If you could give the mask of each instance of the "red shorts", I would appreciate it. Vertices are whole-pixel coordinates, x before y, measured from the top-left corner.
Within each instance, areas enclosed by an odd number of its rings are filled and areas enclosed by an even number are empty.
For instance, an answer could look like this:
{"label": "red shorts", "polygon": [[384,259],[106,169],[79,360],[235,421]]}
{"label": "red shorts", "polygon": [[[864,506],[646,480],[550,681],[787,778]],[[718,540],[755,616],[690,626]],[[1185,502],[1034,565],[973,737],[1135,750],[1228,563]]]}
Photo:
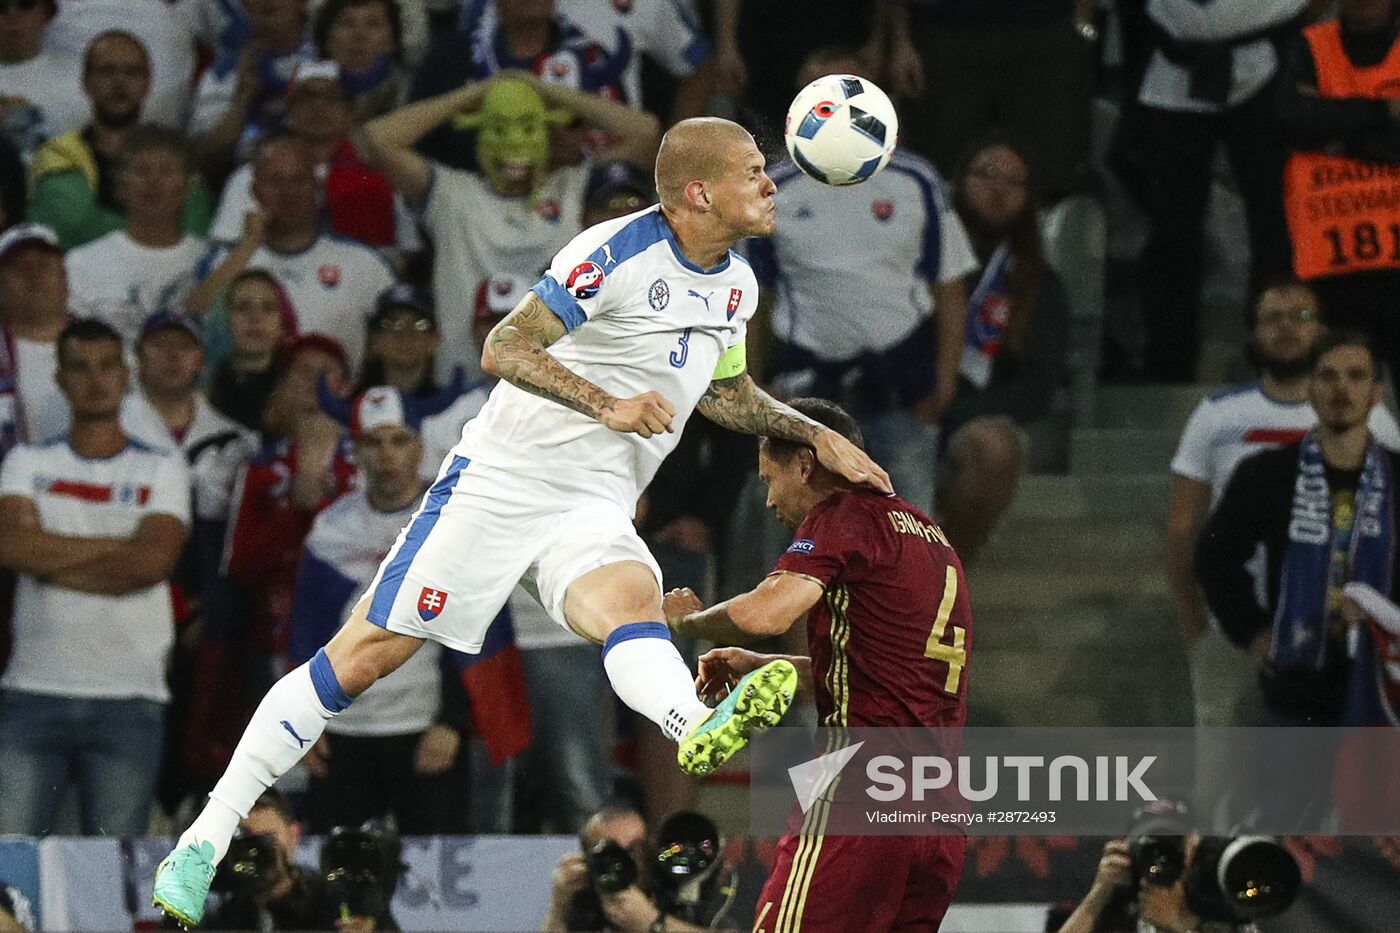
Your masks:
{"label": "red shorts", "polygon": [[778,844],[773,871],[760,897],[753,933],[851,933],[855,931],[938,931],[963,871],[966,842],[965,836],[786,836]]}

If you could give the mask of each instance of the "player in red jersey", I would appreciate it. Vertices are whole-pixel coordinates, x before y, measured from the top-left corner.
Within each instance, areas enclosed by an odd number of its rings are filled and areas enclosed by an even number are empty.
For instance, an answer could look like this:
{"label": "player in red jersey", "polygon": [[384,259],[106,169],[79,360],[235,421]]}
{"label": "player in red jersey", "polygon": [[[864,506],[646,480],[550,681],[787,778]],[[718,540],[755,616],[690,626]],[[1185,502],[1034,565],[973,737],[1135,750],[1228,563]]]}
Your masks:
{"label": "player in red jersey", "polygon": [[[759,473],[768,486],[768,504],[797,535],[774,571],[755,589],[706,610],[690,590],[672,591],[666,598],[667,617],[676,634],[733,644],[783,633],[806,613],[810,658],[793,657],[805,687],[813,690],[822,727],[957,727],[965,723],[968,655],[971,649],[971,609],[960,560],[934,521],[897,496],[859,490],[820,466],[809,448],[765,437],[760,448]],[[964,836],[824,836],[827,808],[813,806],[799,830],[779,842],[774,869],[761,896],[754,930],[763,933],[810,933],[814,931],[937,930],[962,873],[965,847]],[[774,658],[738,648],[719,648],[702,656],[697,683],[706,694],[723,693],[743,675]],[[796,410],[860,444],[854,420],[833,403],[806,398],[791,403]]]}

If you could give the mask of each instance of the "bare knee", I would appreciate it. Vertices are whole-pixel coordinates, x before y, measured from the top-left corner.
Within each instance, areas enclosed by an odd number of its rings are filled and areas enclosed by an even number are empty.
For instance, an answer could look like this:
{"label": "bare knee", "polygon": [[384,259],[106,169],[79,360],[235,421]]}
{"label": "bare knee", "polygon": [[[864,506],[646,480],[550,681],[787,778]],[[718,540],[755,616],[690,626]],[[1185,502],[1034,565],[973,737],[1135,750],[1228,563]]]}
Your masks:
{"label": "bare knee", "polygon": [[581,635],[599,643],[604,642],[612,631],[623,625],[636,622],[656,622],[664,619],[659,582],[651,568],[638,561],[623,561],[598,568],[584,575],[569,586],[564,603],[565,616],[571,628]]}
{"label": "bare knee", "polygon": [[365,614],[367,607],[363,601],[352,613],[350,618],[324,648],[340,687],[351,697],[358,696],[380,679],[403,665],[422,645],[422,639],[395,633],[369,622]]}

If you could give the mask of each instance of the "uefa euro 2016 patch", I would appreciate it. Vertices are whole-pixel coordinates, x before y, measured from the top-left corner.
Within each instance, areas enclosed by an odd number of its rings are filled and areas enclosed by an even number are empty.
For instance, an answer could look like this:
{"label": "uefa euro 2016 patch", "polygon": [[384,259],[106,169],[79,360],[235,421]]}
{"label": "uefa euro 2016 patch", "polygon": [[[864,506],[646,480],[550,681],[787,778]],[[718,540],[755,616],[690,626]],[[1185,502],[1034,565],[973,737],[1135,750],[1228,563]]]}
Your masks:
{"label": "uefa euro 2016 patch", "polygon": [[802,553],[811,554],[815,549],[815,542],[810,539],[795,539],[787,550],[787,553]]}
{"label": "uefa euro 2016 patch", "polygon": [[566,279],[565,286],[568,291],[575,299],[584,300],[592,298],[597,295],[601,288],[605,277],[603,269],[595,263],[590,261],[585,261],[574,268]]}

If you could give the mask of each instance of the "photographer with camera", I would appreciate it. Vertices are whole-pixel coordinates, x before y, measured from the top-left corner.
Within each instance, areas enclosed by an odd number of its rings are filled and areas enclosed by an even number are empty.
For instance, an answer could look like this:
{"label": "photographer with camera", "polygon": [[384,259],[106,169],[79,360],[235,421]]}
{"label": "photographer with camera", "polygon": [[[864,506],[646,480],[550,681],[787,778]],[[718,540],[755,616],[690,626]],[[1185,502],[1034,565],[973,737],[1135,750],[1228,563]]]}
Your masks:
{"label": "photographer with camera", "polygon": [[1059,933],[1158,931],[1165,933],[1203,933],[1207,931],[1254,931],[1255,921],[1282,914],[1292,904],[1301,885],[1301,872],[1292,855],[1276,840],[1261,836],[1216,837],[1187,833],[1189,825],[1183,806],[1165,803],[1139,819],[1131,836],[1107,841],[1089,892],[1059,929]]}
{"label": "photographer with camera", "polygon": [[398,931],[399,927],[392,915],[390,908],[399,880],[407,866],[401,862],[402,848],[398,833],[378,820],[371,820],[359,827],[336,827],[325,841],[319,859],[324,888],[320,928],[345,933],[371,933],[375,931]]}
{"label": "photographer with camera", "polygon": [[748,928],[743,919],[752,913],[731,908],[736,897],[735,872],[720,857],[722,842],[713,821],[697,813],[681,811],[663,820],[653,845],[641,813],[628,807],[606,806],[589,818],[579,834],[580,851],[564,856],[554,871],[549,909],[539,928],[543,931],[607,930],[622,933],[649,933]]}
{"label": "photographer with camera", "polygon": [[224,897],[203,924],[209,930],[324,930],[322,914],[325,885],[318,872],[292,861],[301,834],[301,828],[285,798],[275,789],[269,788],[258,798],[220,865],[211,888]]}

